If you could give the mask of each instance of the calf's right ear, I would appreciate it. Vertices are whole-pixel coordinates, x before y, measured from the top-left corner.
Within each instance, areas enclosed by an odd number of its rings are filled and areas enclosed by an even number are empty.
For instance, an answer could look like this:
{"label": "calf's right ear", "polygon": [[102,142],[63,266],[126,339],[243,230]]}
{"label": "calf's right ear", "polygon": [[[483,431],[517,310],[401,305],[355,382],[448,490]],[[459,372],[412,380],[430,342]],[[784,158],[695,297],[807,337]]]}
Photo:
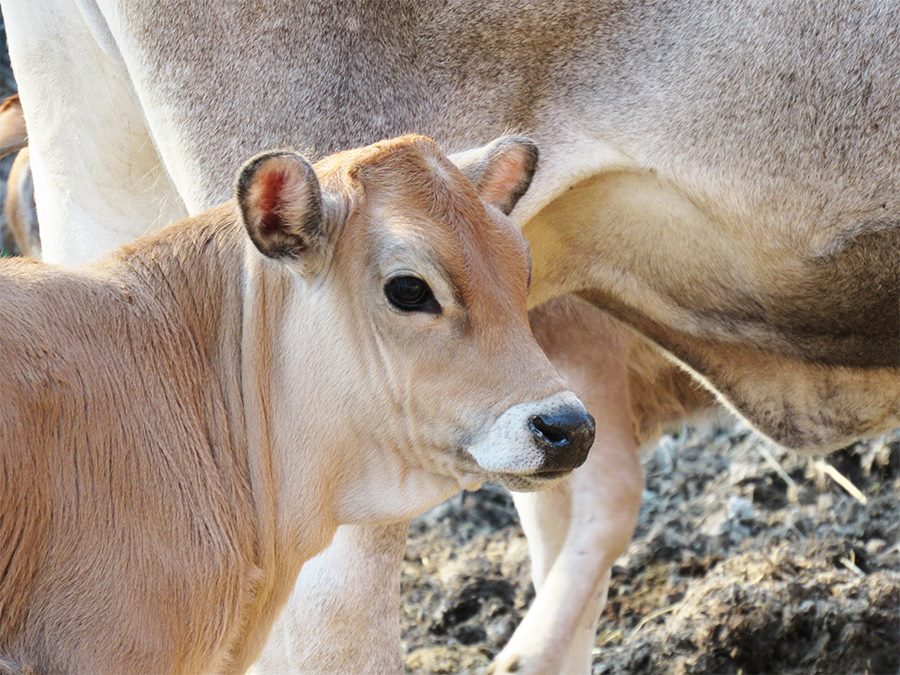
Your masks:
{"label": "calf's right ear", "polygon": [[302,263],[302,268],[309,268],[322,253],[326,245],[321,190],[315,172],[307,160],[297,153],[289,151],[273,151],[260,154],[248,161],[240,170],[236,187],[237,199],[244,225],[250,238],[258,250],[268,257],[284,261]]}

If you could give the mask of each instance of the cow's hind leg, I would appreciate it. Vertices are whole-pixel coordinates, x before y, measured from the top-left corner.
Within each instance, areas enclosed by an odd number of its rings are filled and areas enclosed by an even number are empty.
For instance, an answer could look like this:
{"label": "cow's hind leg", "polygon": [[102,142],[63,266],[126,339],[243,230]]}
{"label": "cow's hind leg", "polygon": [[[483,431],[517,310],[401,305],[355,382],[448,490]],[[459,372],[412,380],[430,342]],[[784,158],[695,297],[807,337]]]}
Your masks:
{"label": "cow's hind leg", "polygon": [[72,264],[84,262],[186,214],[185,206],[165,170],[145,122],[145,111],[130,83],[125,66],[94,2],[63,0],[4,0],[2,9],[6,26],[9,50],[27,122],[30,158],[44,260]]}
{"label": "cow's hind leg", "polygon": [[561,673],[589,673],[597,623],[606,600],[611,565],[629,544],[636,523],[643,483],[629,404],[627,355],[627,340],[621,329],[596,309],[575,301],[559,300],[533,311],[532,324],[536,337],[562,375],[597,419],[597,438],[586,463],[561,484],[546,492],[513,494],[532,553],[532,573],[537,593],[534,603],[509,642],[493,664],[494,672]]}

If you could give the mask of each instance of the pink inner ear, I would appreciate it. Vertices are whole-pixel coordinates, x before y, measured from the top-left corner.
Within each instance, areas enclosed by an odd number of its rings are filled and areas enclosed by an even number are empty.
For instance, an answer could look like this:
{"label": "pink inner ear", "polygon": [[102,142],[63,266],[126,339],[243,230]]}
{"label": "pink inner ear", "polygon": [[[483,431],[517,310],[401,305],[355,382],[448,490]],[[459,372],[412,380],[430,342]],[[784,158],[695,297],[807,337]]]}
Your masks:
{"label": "pink inner ear", "polygon": [[497,159],[480,186],[481,197],[485,202],[496,205],[505,203],[521,184],[525,170],[525,159],[521,153],[512,151]]}
{"label": "pink inner ear", "polygon": [[260,225],[262,230],[270,232],[281,228],[282,220],[279,211],[283,189],[287,179],[286,173],[281,170],[264,171],[263,175],[258,177],[259,187],[257,205],[260,215]]}

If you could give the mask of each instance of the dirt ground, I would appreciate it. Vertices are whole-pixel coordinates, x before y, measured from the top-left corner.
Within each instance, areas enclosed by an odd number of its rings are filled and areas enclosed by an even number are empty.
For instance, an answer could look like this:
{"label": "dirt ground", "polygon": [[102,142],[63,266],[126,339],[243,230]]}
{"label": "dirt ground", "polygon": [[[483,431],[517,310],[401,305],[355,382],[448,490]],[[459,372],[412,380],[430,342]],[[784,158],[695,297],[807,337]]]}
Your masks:
{"label": "dirt ground", "polygon": [[[825,459],[864,493],[869,503],[862,505],[819,469],[815,459],[776,450],[742,427],[728,425],[686,430],[665,438],[644,456],[646,488],[635,540],[613,569],[611,589],[594,650],[593,673],[898,673],[900,661],[900,430],[829,456]],[[533,597],[526,543],[507,493],[490,486],[477,493],[461,495],[413,522],[402,578],[404,647],[408,672],[475,672],[483,670],[509,637]],[[790,488],[763,454],[766,450],[796,485]]]}

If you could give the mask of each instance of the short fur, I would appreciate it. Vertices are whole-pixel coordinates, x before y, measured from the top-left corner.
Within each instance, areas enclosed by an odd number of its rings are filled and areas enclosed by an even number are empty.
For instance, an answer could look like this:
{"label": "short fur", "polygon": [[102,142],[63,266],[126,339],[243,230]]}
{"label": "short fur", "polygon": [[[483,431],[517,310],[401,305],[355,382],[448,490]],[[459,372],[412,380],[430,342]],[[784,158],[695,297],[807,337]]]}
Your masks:
{"label": "short fur", "polygon": [[[35,180],[46,208],[71,214],[78,239],[84,212],[122,242],[121,216],[137,208],[168,211],[174,193],[190,211],[216,202],[229,187],[230,167],[253,146],[303,143],[322,153],[410,130],[429,132],[450,149],[468,148],[513,127],[537,138],[543,152],[534,187],[514,211],[536,251],[532,303],[566,292],[590,291],[588,297],[676,356],[730,406],[779,443],[800,449],[832,448],[900,422],[900,410],[872,401],[869,376],[888,386],[883,398],[900,398],[900,322],[897,309],[900,137],[896,42],[900,39],[900,9],[874,0],[822,3],[778,2],[480,3],[476,8],[376,0],[345,7],[310,7],[284,0],[260,8],[238,3],[221,12],[202,2],[174,5],[53,1],[41,6],[53,17],[38,22],[30,3],[4,0],[11,55],[40,148],[54,166],[39,166]],[[73,177],[56,168],[84,162],[81,145],[68,144],[70,128],[94,128],[107,145],[91,148],[90,170]],[[88,255],[104,242],[93,223],[85,223],[84,239],[62,248],[57,233],[45,242],[54,258]],[[148,189],[135,196],[115,155],[125,151],[134,183],[164,167]],[[31,26],[59,25],[51,55],[29,32]],[[80,195],[79,180],[101,185],[109,194],[101,204]],[[119,74],[104,80],[108,96],[98,96],[95,66]],[[69,91],[45,91],[47,71]],[[103,123],[107,117],[133,119],[130,125]],[[767,362],[753,376],[754,355]]]}
{"label": "short fur", "polygon": [[[492,430],[518,406],[549,400],[564,388],[528,331],[525,309],[527,261],[520,233],[482,205],[475,190],[427,138],[407,137],[326,159],[315,167],[332,208],[327,251],[300,250],[284,265],[264,259],[245,240],[259,223],[241,220],[240,212],[266,217],[277,209],[278,227],[295,232],[318,205],[302,195],[310,181],[286,174],[278,200],[253,201],[270,163],[309,166],[298,156],[271,154],[245,168],[238,198],[138,241],[80,271],[24,260],[0,264],[0,580],[0,669],[39,672],[225,672],[246,670],[261,648],[278,610],[288,597],[302,563],[324,547],[340,523],[405,520],[473,481],[505,478],[466,453],[474,438],[505,447],[505,438]],[[386,307],[374,261],[405,246],[408,265],[443,270],[455,279],[466,306],[453,307],[451,294],[435,286],[448,307],[440,322],[399,315]],[[458,370],[458,359],[498,365],[492,378]],[[309,255],[324,255],[312,280],[290,269]],[[508,460],[534,455],[528,448],[508,446]]]}
{"label": "short fur", "polygon": [[[880,0],[687,2],[679,0],[448,3],[383,0],[315,5],[284,0],[267,3],[183,3],[2,0],[11,56],[45,164],[36,175],[45,211],[60,225],[47,234],[50,257],[77,261],[137,236],[156,215],[204,208],[228,193],[233,165],[261,145],[304,144],[319,153],[412,130],[429,133],[449,149],[467,149],[510,129],[529,134],[542,148],[534,184],[512,213],[531,241],[534,259],[533,306],[566,292],[582,292],[679,358],[700,382],[778,443],[807,450],[833,447],[900,422],[895,248],[900,220],[900,89],[896,85],[900,9]],[[331,586],[298,587],[292,637],[306,634],[309,615],[333,628],[331,643],[344,645],[339,661],[316,662],[317,652],[297,646],[290,656],[307,666],[355,672],[371,665],[400,669],[395,620],[382,602],[357,604],[358,588],[340,586],[344,569],[367,569],[379,579],[361,585],[394,588],[396,569],[366,568],[368,547],[351,545],[372,535],[357,527],[319,568],[334,571]],[[518,647],[536,644],[538,636],[572,636],[565,628],[532,621],[533,631],[517,630]],[[694,390],[667,365],[673,394],[693,408]],[[553,670],[546,660],[516,657],[520,670]],[[580,492],[600,510],[609,498],[600,479],[597,493]],[[599,558],[580,557],[593,575],[605,573]],[[72,128],[85,130],[86,143],[72,143]],[[666,395],[663,409],[677,411],[681,403]],[[552,601],[579,595],[564,588]],[[602,539],[595,553],[615,551]]]}

